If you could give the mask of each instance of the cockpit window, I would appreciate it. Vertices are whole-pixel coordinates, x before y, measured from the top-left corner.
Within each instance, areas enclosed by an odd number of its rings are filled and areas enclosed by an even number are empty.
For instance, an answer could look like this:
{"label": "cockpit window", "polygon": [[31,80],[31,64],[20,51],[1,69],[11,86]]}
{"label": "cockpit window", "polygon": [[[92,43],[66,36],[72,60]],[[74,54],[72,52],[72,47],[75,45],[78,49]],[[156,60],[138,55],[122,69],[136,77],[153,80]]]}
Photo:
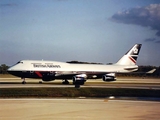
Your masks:
{"label": "cockpit window", "polygon": [[[18,64],[24,64],[22,63],[24,62],[21,61],[17,62],[17,63],[13,65],[14,66]],[[11,67],[12,67],[13,66],[11,66]]]}
{"label": "cockpit window", "polygon": [[17,64],[21,63],[22,65],[23,63],[24,62],[20,61],[18,62],[17,63]]}

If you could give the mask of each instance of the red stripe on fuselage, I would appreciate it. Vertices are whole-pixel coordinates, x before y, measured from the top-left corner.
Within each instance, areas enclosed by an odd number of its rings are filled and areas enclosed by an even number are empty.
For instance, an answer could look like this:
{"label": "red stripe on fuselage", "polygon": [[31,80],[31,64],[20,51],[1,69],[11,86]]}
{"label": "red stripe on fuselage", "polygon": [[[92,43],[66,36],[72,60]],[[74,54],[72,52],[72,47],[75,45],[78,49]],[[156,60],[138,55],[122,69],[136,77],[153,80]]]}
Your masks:
{"label": "red stripe on fuselage", "polygon": [[35,72],[38,76],[42,78],[42,74],[39,72]]}
{"label": "red stripe on fuselage", "polygon": [[129,58],[132,62],[136,63],[136,62],[133,58],[129,56]]}

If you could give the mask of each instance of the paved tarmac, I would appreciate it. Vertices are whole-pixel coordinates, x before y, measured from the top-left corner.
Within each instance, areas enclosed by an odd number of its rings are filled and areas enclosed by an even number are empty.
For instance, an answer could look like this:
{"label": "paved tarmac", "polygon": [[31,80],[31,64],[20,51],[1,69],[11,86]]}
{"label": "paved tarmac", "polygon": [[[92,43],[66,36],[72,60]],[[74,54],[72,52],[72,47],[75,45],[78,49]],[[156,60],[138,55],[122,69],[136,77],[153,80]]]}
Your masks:
{"label": "paved tarmac", "polygon": [[117,100],[97,99],[0,99],[0,120],[159,120],[160,116],[160,102],[146,101]]}
{"label": "paved tarmac", "polygon": [[[159,120],[160,116],[160,102],[148,101],[126,100],[94,99],[0,99],[0,120],[49,120],[53,119],[58,120]],[[160,89],[160,79],[130,79],[119,79],[114,82],[104,82],[101,80],[88,80],[84,86],[85,87],[106,87],[110,88],[114,87],[119,88],[132,88],[155,89]],[[0,88],[27,87],[74,87],[74,85],[62,85],[60,80],[53,81],[48,83],[38,84],[39,80],[31,79],[26,79],[27,84],[23,85],[20,78],[0,78]]]}
{"label": "paved tarmac", "polygon": [[[103,88],[128,88],[145,89],[160,89],[160,79],[150,79],[144,78],[146,79],[138,78],[133,79],[127,78],[121,78],[116,81],[112,82],[105,82],[100,79],[94,80],[87,80],[85,84],[80,87],[89,87],[96,88],[94,87]],[[26,79],[27,84],[21,84],[21,79],[19,78],[0,78],[0,88],[17,88],[34,87],[73,87],[75,86],[71,84],[72,82],[68,85],[64,85],[61,80],[57,80],[49,82],[44,82],[41,84],[39,84],[39,80],[41,79]]]}

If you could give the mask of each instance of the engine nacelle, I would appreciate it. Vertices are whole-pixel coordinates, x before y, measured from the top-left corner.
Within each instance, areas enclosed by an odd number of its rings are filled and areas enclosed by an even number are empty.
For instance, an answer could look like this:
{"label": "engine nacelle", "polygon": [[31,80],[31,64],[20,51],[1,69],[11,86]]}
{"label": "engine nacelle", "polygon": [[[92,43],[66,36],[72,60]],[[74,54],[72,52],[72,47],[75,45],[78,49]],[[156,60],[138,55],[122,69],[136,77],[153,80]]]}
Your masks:
{"label": "engine nacelle", "polygon": [[73,77],[73,84],[77,84],[81,85],[85,84],[83,83],[86,82],[87,75],[85,74],[79,74],[81,75],[77,75]]}
{"label": "engine nacelle", "polygon": [[114,81],[116,80],[115,73],[110,73],[102,76],[103,81],[107,82]]}

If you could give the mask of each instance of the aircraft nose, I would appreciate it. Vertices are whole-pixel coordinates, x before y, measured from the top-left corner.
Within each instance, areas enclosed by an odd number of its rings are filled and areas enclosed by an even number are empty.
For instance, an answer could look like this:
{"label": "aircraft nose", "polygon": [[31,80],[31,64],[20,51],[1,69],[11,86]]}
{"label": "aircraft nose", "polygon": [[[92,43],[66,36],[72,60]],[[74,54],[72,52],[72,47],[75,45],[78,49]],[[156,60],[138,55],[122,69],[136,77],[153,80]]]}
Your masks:
{"label": "aircraft nose", "polygon": [[13,69],[11,67],[7,69],[7,71],[11,71]]}
{"label": "aircraft nose", "polygon": [[10,67],[7,71],[9,74],[17,76],[15,75],[19,74],[15,71],[14,71],[13,67]]}
{"label": "aircraft nose", "polygon": [[15,68],[11,67],[7,69],[8,72],[13,71],[13,69]]}
{"label": "aircraft nose", "polygon": [[8,67],[7,71],[10,75],[11,74],[11,70],[13,69],[9,68]]}

